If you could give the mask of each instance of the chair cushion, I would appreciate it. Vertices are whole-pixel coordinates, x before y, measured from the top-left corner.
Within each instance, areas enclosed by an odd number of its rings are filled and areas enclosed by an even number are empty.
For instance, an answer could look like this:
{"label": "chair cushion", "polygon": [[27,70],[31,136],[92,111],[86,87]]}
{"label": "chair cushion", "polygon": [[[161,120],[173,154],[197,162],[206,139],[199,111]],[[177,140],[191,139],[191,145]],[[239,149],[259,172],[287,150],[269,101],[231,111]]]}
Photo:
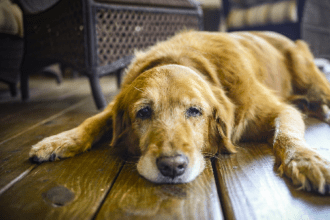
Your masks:
{"label": "chair cushion", "polygon": [[12,4],[9,0],[4,0],[0,1],[0,33],[4,34],[8,34],[15,35],[21,37],[23,37],[23,17],[22,13],[20,9],[16,4]]}
{"label": "chair cushion", "polygon": [[50,8],[60,1],[61,0],[18,0],[25,14],[35,14],[40,13]]}
{"label": "chair cushion", "polygon": [[298,22],[297,4],[295,0],[288,0],[290,1],[285,1],[274,3],[270,3],[259,5],[253,7],[247,8],[236,8],[232,9],[228,15],[227,20],[227,25],[228,29],[237,28],[256,26],[260,26],[272,24],[290,23],[294,23]]}

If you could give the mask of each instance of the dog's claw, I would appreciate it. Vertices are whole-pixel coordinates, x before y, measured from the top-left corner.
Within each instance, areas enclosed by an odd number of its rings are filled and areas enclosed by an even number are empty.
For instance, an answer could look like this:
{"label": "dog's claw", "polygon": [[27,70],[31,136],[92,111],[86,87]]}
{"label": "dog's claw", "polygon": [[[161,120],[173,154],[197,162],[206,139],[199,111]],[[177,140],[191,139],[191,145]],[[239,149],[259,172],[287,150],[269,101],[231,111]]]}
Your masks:
{"label": "dog's claw", "polygon": [[36,156],[34,156],[29,158],[30,162],[40,164],[44,161],[40,160],[41,159]]}
{"label": "dog's claw", "polygon": [[293,160],[290,165],[286,169],[286,174],[291,177],[295,185],[301,185],[299,189],[304,189],[302,190],[317,192],[323,195],[328,194],[330,189],[330,181],[329,177],[330,171],[327,167],[328,162],[324,160],[319,156],[315,156],[311,157],[305,156],[305,160]]}
{"label": "dog's claw", "polygon": [[330,194],[330,185],[325,185],[324,188],[324,193],[322,194]]}
{"label": "dog's claw", "polygon": [[49,161],[53,162],[54,161],[56,160],[56,154],[54,153],[52,153],[49,159]]}
{"label": "dog's claw", "polygon": [[90,148],[91,143],[81,141],[83,135],[76,129],[73,129],[66,131],[59,134],[48,137],[42,140],[38,143],[32,146],[29,155],[31,163],[40,163],[48,161],[52,162],[60,159],[74,156],[74,155],[83,151],[87,148]]}

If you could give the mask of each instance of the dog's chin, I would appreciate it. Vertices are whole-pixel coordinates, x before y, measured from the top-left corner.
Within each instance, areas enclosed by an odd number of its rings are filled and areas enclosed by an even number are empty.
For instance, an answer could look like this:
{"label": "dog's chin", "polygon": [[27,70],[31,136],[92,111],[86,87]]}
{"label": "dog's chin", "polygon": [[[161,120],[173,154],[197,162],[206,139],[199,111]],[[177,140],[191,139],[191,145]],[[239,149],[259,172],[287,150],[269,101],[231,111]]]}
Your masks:
{"label": "dog's chin", "polygon": [[165,176],[160,173],[158,174],[156,178],[150,178],[150,176],[141,174],[139,174],[149,181],[158,184],[179,184],[188,183],[194,180],[200,173],[200,172],[193,175],[184,175],[178,176],[174,178]]}
{"label": "dog's chin", "polygon": [[188,183],[192,181],[201,174],[205,167],[205,162],[202,156],[195,161],[193,165],[186,170],[184,174],[181,175],[174,178],[165,176],[160,173],[157,168],[156,164],[148,157],[146,157],[142,156],[139,161],[137,165],[137,169],[140,175],[151,182],[159,184],[179,184]]}
{"label": "dog's chin", "polygon": [[149,180],[149,181],[159,184],[178,184],[187,183],[193,180],[192,178],[192,180],[188,180],[183,177],[179,176],[174,178],[168,177],[162,176],[164,175],[159,174],[159,175],[156,180],[157,181]]}

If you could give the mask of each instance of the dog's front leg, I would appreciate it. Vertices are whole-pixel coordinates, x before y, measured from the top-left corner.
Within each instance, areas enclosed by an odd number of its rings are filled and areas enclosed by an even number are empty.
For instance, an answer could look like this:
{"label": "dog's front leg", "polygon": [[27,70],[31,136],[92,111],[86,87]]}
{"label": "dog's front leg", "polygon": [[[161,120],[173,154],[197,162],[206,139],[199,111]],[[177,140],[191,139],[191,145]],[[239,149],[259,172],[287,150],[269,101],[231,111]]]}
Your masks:
{"label": "dog's front leg", "polygon": [[300,186],[300,188],[308,191],[312,190],[316,190],[322,194],[329,193],[330,177],[330,163],[315,152],[309,148],[304,138],[305,127],[303,119],[298,110],[290,106],[286,106],[279,114],[275,121],[275,132],[273,145],[276,158],[276,162],[279,167],[278,170],[280,174],[284,174],[292,179],[293,183]]}
{"label": "dog's front leg", "polygon": [[34,145],[30,151],[29,156],[32,162],[40,163],[46,161],[52,161],[57,160],[63,158],[71,157],[77,154],[85,151],[91,148],[92,144],[100,138],[107,130],[111,129],[112,123],[112,109],[113,103],[110,103],[105,110],[98,114],[85,120],[84,122],[77,127],[67,131],[46,138]]}

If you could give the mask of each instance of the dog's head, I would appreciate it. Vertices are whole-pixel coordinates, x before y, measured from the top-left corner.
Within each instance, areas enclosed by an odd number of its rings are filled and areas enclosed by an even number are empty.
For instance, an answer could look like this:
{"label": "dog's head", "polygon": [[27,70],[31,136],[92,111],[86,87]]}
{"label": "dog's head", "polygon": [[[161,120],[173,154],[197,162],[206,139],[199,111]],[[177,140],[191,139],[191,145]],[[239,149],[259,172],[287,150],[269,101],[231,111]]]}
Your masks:
{"label": "dog's head", "polygon": [[229,152],[235,151],[230,139],[231,129],[233,122],[233,107],[221,89],[211,85],[195,71],[187,67],[176,65],[167,65],[153,68],[143,73],[121,91],[116,100],[113,109],[113,135],[112,146],[126,146],[129,152],[139,156],[137,167],[139,174],[152,182],[161,183],[185,183],[193,180],[202,172],[205,166],[203,152],[208,151],[214,153],[218,152],[219,147]]}

